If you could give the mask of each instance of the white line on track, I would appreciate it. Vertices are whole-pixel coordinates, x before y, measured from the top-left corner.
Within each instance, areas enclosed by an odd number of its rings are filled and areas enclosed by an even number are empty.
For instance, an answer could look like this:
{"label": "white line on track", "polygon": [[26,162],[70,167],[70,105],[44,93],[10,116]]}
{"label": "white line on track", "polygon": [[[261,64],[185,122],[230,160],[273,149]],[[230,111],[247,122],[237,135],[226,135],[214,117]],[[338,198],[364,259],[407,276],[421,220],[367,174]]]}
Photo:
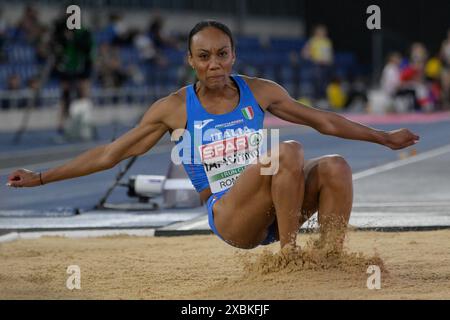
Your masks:
{"label": "white line on track", "polygon": [[15,232],[13,232],[0,236],[0,243],[5,242],[15,241],[15,240],[19,239],[19,233]]}
{"label": "white line on track", "polygon": [[353,174],[353,180],[357,180],[363,178],[377,174],[390,170],[409,164],[414,163],[428,159],[450,152],[450,144],[445,146],[441,147],[427,151],[423,153],[409,158],[398,160],[366,170]]}
{"label": "white line on track", "polygon": [[128,235],[131,236],[146,236],[153,237],[155,233],[155,229],[120,229],[116,230],[78,230],[56,231],[45,231],[41,232],[37,231],[29,232],[12,232],[2,236],[0,236],[0,242],[6,242],[13,241],[19,239],[36,239],[45,236],[55,236],[71,238],[103,237],[108,236]]}
{"label": "white line on track", "polygon": [[355,203],[353,204],[353,208],[370,208],[393,207],[427,207],[425,208],[434,207],[449,207],[450,209],[450,201],[442,201],[436,200],[438,201],[432,201],[410,202],[385,202],[381,203],[377,202],[363,202]]}
{"label": "white line on track", "polygon": [[204,227],[205,225],[209,228],[208,222],[208,218],[206,215],[200,219],[196,221],[191,223],[187,223],[175,229],[176,230],[178,231],[183,230],[191,230],[197,227]]}
{"label": "white line on track", "polygon": [[[199,221],[194,222],[189,224],[187,224],[176,229],[177,230],[190,230],[194,229],[198,227],[202,227],[206,224],[205,223],[207,224],[208,219],[206,216]],[[209,226],[208,227],[209,229]]]}

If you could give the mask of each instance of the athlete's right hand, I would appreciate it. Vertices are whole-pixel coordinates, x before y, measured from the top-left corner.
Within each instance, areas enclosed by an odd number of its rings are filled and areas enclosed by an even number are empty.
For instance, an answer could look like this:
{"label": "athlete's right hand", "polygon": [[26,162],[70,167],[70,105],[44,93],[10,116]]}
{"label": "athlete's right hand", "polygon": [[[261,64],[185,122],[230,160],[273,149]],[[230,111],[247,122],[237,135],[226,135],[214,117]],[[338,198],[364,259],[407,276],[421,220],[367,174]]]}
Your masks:
{"label": "athlete's right hand", "polygon": [[19,169],[10,174],[8,178],[7,186],[16,188],[25,187],[32,187],[41,185],[41,181],[38,173],[25,169]]}

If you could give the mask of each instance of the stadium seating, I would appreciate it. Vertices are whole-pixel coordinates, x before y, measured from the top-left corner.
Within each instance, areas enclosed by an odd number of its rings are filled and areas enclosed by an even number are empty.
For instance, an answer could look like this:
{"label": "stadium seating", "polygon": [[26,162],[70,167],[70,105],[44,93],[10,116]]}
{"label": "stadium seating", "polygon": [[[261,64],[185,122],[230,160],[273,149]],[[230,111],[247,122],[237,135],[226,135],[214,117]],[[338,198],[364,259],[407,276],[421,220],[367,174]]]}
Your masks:
{"label": "stadium seating", "polygon": [[[302,58],[295,69],[290,63],[290,56],[293,52],[299,54],[305,43],[305,39],[281,38],[271,38],[263,44],[257,37],[247,36],[241,36],[236,39],[237,54],[239,70],[249,70],[259,76],[274,80],[287,87],[291,88],[296,85],[306,89],[312,80],[311,64]],[[26,42],[23,36],[18,32],[11,29],[7,31],[8,39],[4,47],[5,59],[0,65],[0,89],[5,89],[8,77],[13,74],[19,74],[23,87],[29,78],[38,75],[41,66],[36,56],[36,51],[34,47]],[[178,84],[179,70],[183,66],[186,53],[182,50],[167,48],[163,50],[163,54],[168,61],[168,66],[163,68],[158,66],[140,61],[138,50],[132,46],[120,46],[120,58],[125,68],[132,64],[137,65],[147,81],[144,85],[156,85],[167,86]],[[362,67],[358,65],[354,54],[347,52],[336,52],[334,70],[336,75],[344,78],[365,71]],[[94,40],[97,47],[102,43],[112,41],[112,30],[105,29],[94,33]],[[51,77],[44,86],[49,89],[58,87],[58,81]],[[129,80],[125,82],[125,86],[136,86],[137,84]],[[99,88],[99,83],[94,80],[94,86]]]}

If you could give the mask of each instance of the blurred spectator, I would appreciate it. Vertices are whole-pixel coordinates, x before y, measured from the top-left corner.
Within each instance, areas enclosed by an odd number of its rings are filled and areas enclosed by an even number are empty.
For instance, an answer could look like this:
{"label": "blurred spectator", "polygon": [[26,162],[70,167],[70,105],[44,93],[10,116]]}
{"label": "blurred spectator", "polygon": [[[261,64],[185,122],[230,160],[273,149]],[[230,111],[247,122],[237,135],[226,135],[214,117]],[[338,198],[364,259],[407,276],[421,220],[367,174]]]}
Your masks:
{"label": "blurred spectator", "polygon": [[92,62],[93,40],[90,30],[84,28],[72,30],[66,29],[66,17],[64,12],[55,22],[52,40],[52,51],[55,56],[55,64],[54,69],[55,75],[60,79],[61,93],[61,108],[58,132],[63,133],[64,124],[68,117],[70,105],[74,92],[77,92],[79,98],[85,98],[89,96],[90,86],[90,78],[92,70],[93,60]]}
{"label": "blurred spectator", "polygon": [[157,61],[158,57],[156,49],[152,40],[149,35],[148,35],[144,32],[139,32],[134,38],[134,45],[138,51],[140,60],[144,62],[154,63]]}
{"label": "blurred spectator", "polygon": [[[411,51],[410,64],[415,70],[416,74],[413,83],[417,101],[415,110],[419,111],[430,112],[435,110],[439,101],[440,90],[437,83],[432,79],[441,76],[435,73],[440,73],[440,62],[438,59],[432,58],[428,61],[429,55],[428,51],[422,43],[417,42],[412,45]],[[427,74],[427,65],[428,67],[428,77]]]}
{"label": "blurred spectator", "polygon": [[435,100],[432,99],[430,87],[426,81],[424,76],[426,60],[428,55],[424,46],[419,43],[414,43],[411,48],[411,55],[409,61],[403,62],[400,54],[396,52],[390,54],[386,65],[383,70],[381,78],[381,88],[393,108],[395,112],[420,111],[431,111],[434,107]]}
{"label": "blurred spectator", "polygon": [[96,61],[96,68],[98,77],[102,87],[107,88],[117,88],[121,86],[127,79],[127,74],[122,65],[119,55],[118,48],[110,45],[106,43],[100,45]]}
{"label": "blurred spectator", "polygon": [[7,36],[6,31],[7,33],[7,24],[3,17],[3,10],[4,9],[0,8],[0,63],[2,63],[5,61],[6,57],[4,50],[4,46]]}
{"label": "blurred spectator", "polygon": [[132,80],[133,84],[137,85],[141,85],[145,84],[145,76],[141,69],[138,65],[133,63],[134,64],[130,64],[127,69],[127,77]]}
{"label": "blurred spectator", "polygon": [[441,46],[440,55],[442,62],[442,67],[443,67],[441,76],[442,92],[442,104],[444,109],[450,109],[450,29],[448,29],[447,34],[447,38],[443,41]]}
{"label": "blurred spectator", "polygon": [[426,48],[423,44],[419,42],[416,42],[412,44],[411,48],[410,59],[410,63],[418,68],[424,68],[426,62],[428,58],[428,52]]}
{"label": "blurred spectator", "polygon": [[419,68],[409,63],[404,65],[400,72],[400,85],[395,95],[396,99],[395,107],[397,112],[416,111],[420,111],[420,106],[418,103],[418,97],[417,90],[422,82],[422,77],[420,67]]}
{"label": "blurred spectator", "polygon": [[347,97],[342,85],[341,79],[337,78],[339,77],[334,77],[330,82],[328,85],[326,90],[328,102],[332,109],[336,111],[341,111],[344,107],[345,106],[347,101]]}
{"label": "blurred spectator", "polygon": [[325,90],[330,77],[333,61],[333,48],[332,41],[328,38],[327,29],[324,25],[319,25],[314,28],[312,37],[307,42],[302,51],[303,58],[310,60],[313,64],[314,73],[313,74],[314,95],[317,100],[325,96]]}
{"label": "blurred spectator", "polygon": [[27,88],[31,90],[31,97],[28,98],[33,100],[26,103],[28,104],[32,104],[34,107],[38,107],[42,106],[42,102],[40,94],[40,80],[38,76],[33,76],[27,80]]}
{"label": "blurred spectator", "polygon": [[353,112],[366,112],[367,110],[368,97],[367,94],[368,91],[366,82],[363,77],[359,76],[354,77],[356,78],[350,80],[350,83],[347,95],[347,101],[345,107],[348,111]]}
{"label": "blurred spectator", "polygon": [[165,67],[168,65],[169,61],[165,55],[164,50],[170,48],[178,50],[179,46],[177,40],[165,32],[164,28],[165,20],[159,13],[155,13],[153,17],[149,24],[147,31],[147,33],[152,43],[155,50],[155,56],[154,61],[158,66]]}
{"label": "blurred spectator", "polygon": [[157,50],[161,50],[167,47],[177,48],[178,46],[177,41],[169,35],[165,33],[164,28],[165,19],[158,13],[154,15],[154,16],[149,25],[148,32],[149,35],[152,40],[154,45]]}
{"label": "blurred spectator", "polygon": [[442,89],[441,85],[442,73],[443,70],[441,61],[438,54],[437,54],[428,60],[425,66],[425,73],[426,77],[427,85],[429,89],[429,95],[434,109],[442,108],[443,99],[442,94]]}
{"label": "blurred spectator", "polygon": [[14,91],[20,89],[21,89],[21,79],[19,75],[17,74],[11,74],[7,79],[7,89],[10,90]]}
{"label": "blurred spectator", "polygon": [[42,32],[41,36],[39,40],[35,45],[35,49],[36,59],[39,64],[45,64],[49,58],[51,49],[52,34],[50,29],[47,25],[42,27]]}
{"label": "blurred spectator", "polygon": [[4,97],[1,102],[2,109],[19,108],[24,108],[27,104],[27,99],[23,96],[22,83],[21,77],[17,74],[11,74],[7,79],[6,84],[6,88],[9,92],[10,97]]}
{"label": "blurred spectator", "polygon": [[440,81],[442,70],[442,64],[440,59],[438,55],[435,55],[428,60],[425,65],[425,75],[428,80],[435,81]]}
{"label": "blurred spectator", "polygon": [[389,55],[387,63],[384,68],[382,72],[381,81],[381,88],[384,92],[386,94],[391,97],[394,97],[400,87],[401,82],[400,75],[401,72],[400,67],[402,57],[399,53],[395,52]]}
{"label": "blurred spectator", "polygon": [[19,21],[17,27],[19,34],[25,38],[29,43],[34,44],[38,43],[41,36],[43,32],[42,26],[39,20],[39,15],[37,9],[31,5],[27,5],[25,8]]}
{"label": "blurred spectator", "polygon": [[437,100],[435,96],[435,88],[433,88],[432,84],[428,82],[425,76],[425,68],[428,57],[428,52],[424,45],[416,42],[411,47],[409,63],[403,67],[400,74],[401,84],[400,88],[397,93],[397,97],[404,97],[409,99],[409,106],[405,109],[416,111],[430,112],[436,109]]}
{"label": "blurred spectator", "polygon": [[128,27],[121,14],[113,13],[109,17],[109,24],[107,29],[110,34],[111,38],[111,44],[116,45],[122,46],[126,45],[130,45],[132,41],[132,37]]}

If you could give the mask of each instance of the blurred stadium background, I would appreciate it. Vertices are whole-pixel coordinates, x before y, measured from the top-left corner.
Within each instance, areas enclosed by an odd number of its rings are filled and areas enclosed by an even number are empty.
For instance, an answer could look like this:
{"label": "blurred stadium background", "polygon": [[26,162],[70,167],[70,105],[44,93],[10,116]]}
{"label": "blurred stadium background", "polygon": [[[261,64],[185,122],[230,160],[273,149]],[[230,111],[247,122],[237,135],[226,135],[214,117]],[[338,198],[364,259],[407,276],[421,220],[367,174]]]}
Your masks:
{"label": "blurred stadium background", "polygon": [[[422,136],[421,143],[413,150],[394,152],[378,145],[321,136],[307,130],[292,128],[267,116],[269,127],[282,127],[282,139],[298,139],[305,145],[307,158],[333,153],[342,154],[350,163],[355,172],[449,144],[450,26],[448,16],[450,1],[395,1],[251,0],[217,1],[197,0],[116,0],[76,1],[63,4],[59,1],[0,1],[0,176],[4,182],[8,173],[19,167],[41,170],[63,163],[83,151],[99,143],[107,143],[136,124],[152,102],[178,88],[194,81],[195,76],[186,63],[187,35],[196,22],[205,19],[217,19],[227,24],[235,35],[237,54],[235,72],[274,80],[286,88],[294,98],[318,108],[343,113],[349,118],[387,130],[406,126]],[[12,228],[8,219],[14,210],[49,210],[59,206],[92,208],[115,178],[117,169],[94,175],[43,187],[38,194],[33,190],[10,190],[0,185],[0,208],[6,218],[0,229]],[[168,174],[171,143],[166,135],[157,148],[138,161],[127,174]],[[67,6],[75,4],[81,8],[82,30],[69,32],[65,27]],[[381,30],[369,30],[365,23],[370,15],[365,12],[372,3],[381,7]],[[310,51],[318,26],[323,26],[318,48],[325,61],[319,62]],[[148,223],[153,226],[180,220],[179,216],[162,221]],[[114,199],[126,202],[125,192],[121,191]],[[61,105],[66,105],[67,114],[61,118]],[[445,188],[437,193],[447,202]],[[414,189],[407,194],[414,196]]]}
{"label": "blurred stadium background", "polygon": [[[144,298],[185,297],[227,293],[220,299],[241,299],[245,290],[274,299],[367,297],[371,299],[448,298],[449,263],[448,234],[433,230],[450,229],[450,0],[428,0],[221,0],[99,0],[66,2],[54,0],[0,0],[0,299],[125,298]],[[187,177],[170,161],[173,144],[168,134],[150,151],[136,159],[129,159],[109,170],[36,188],[10,188],[5,185],[8,175],[18,168],[43,171],[62,164],[96,145],[108,143],[134,126],[154,101],[195,80],[195,76],[186,64],[187,34],[202,19],[217,19],[228,25],[235,35],[237,54],[235,72],[274,80],[284,86],[294,98],[321,109],[337,112],[348,118],[381,130],[409,129],[420,136],[420,143],[397,151],[378,144],[323,135],[310,128],[281,121],[267,113],[265,127],[280,129],[280,140],[295,139],[303,144],[306,159],[332,154],[342,155],[351,166],[353,174],[354,198],[350,225],[356,230],[397,231],[431,231],[409,235],[379,232],[376,236],[361,232],[353,239],[352,250],[379,253],[385,259],[390,275],[386,284],[383,269],[382,295],[367,291],[365,279],[357,284],[347,280],[360,278],[347,273],[319,272],[317,278],[309,272],[303,278],[294,272],[287,272],[292,278],[271,278],[250,277],[250,282],[235,280],[237,265],[230,264],[238,255],[226,255],[219,238],[214,238],[215,243],[184,237],[179,243],[164,238],[159,243],[116,237],[67,242],[59,237],[97,237],[124,234],[140,236],[162,236],[211,234],[205,209],[194,190],[164,190],[149,200],[146,193],[131,197],[129,193],[133,175],[156,175],[173,179]],[[68,291],[65,285],[67,265],[79,265],[83,271],[82,291]],[[73,3],[81,8],[82,30],[70,31],[65,28],[66,8]],[[374,4],[381,8],[381,30],[369,30],[366,25],[368,7]],[[302,226],[303,231],[317,227],[316,215]],[[43,236],[58,236],[36,241],[20,241]]]}
{"label": "blurred stadium background", "polygon": [[[279,82],[296,98],[306,99],[321,108],[362,112],[435,111],[449,107],[441,83],[440,72],[446,62],[440,47],[447,37],[448,21],[441,13],[449,10],[449,2],[424,1],[394,2],[381,1],[382,30],[368,30],[366,25],[368,1],[297,1],[293,0],[273,1],[182,1],[139,1],[101,0],[73,2],[81,7],[83,29],[88,31],[85,45],[77,54],[89,56],[91,65],[90,82],[90,95],[95,107],[124,105],[147,106],[154,100],[191,81],[192,77],[185,63],[187,34],[194,24],[201,19],[212,18],[223,21],[230,26],[236,37],[238,61],[235,72],[267,78]],[[58,27],[58,19],[67,16],[61,1],[0,1],[0,94],[2,118],[9,119],[2,126],[1,130],[12,130],[18,123],[7,118],[5,112],[25,108],[44,71],[49,57],[54,56],[59,61],[63,55]],[[418,106],[374,105],[370,91],[380,87],[380,78],[389,53],[396,51],[401,54],[401,67],[405,69],[412,64],[415,57],[410,48],[417,43],[423,45],[423,52],[418,52],[422,64],[419,68],[420,78],[414,80],[424,82],[424,93],[420,93],[422,99],[429,99]],[[322,97],[316,90],[314,61],[303,55],[302,50],[318,24],[323,24],[328,30],[328,37],[332,44],[333,58],[323,84],[327,89]],[[34,104],[43,111],[58,106],[61,94],[61,80],[53,65]],[[56,126],[55,122],[44,121],[41,126]],[[28,123],[31,127],[40,125],[40,121]]]}

